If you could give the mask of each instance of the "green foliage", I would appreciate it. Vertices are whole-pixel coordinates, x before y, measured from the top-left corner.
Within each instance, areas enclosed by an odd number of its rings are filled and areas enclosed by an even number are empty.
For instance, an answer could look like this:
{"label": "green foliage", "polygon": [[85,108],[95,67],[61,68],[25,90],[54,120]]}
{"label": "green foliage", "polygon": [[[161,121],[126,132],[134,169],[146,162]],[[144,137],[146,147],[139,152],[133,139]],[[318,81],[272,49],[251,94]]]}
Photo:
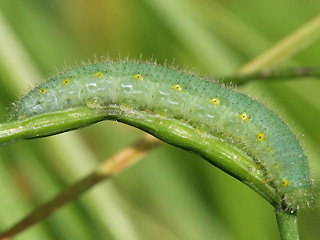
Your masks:
{"label": "green foliage", "polygon": [[[63,63],[74,66],[74,62],[94,58],[92,53],[118,58],[118,54],[139,58],[141,52],[144,57],[156,56],[160,63],[174,59],[177,65],[188,64],[190,69],[196,67],[201,74],[213,74],[226,75],[232,73],[238,68],[308,21],[318,13],[320,2],[297,0],[275,1],[236,0],[222,1],[143,0],[139,1],[118,0],[106,1],[97,0],[87,1],[73,1],[69,0],[43,1],[38,0],[24,1],[0,1],[0,104],[1,122],[7,121],[6,107],[20,96],[27,86],[33,86],[41,77],[57,72],[53,66],[63,70]],[[115,178],[102,184],[36,226],[18,236],[17,239],[170,239],[218,239],[278,239],[278,231],[271,206],[252,190],[194,155],[167,145],[151,153],[146,159]],[[0,217],[1,229],[7,228],[40,204],[50,199],[66,187],[87,174],[101,161],[131,143],[141,135],[140,131],[118,123],[105,122],[79,131],[39,140],[34,140],[1,147],[0,156],[0,192],[1,206]],[[303,145],[311,163],[315,178],[320,174],[320,151],[317,145],[320,141],[320,84],[318,79],[302,79],[291,82],[252,82],[243,86],[244,90],[280,114],[301,137]],[[316,227],[320,215],[319,208],[303,210],[299,216],[301,239],[318,239],[320,229]],[[283,62],[280,66],[311,66],[317,64],[320,52],[319,42],[315,42],[307,48],[295,55],[288,61]]]}

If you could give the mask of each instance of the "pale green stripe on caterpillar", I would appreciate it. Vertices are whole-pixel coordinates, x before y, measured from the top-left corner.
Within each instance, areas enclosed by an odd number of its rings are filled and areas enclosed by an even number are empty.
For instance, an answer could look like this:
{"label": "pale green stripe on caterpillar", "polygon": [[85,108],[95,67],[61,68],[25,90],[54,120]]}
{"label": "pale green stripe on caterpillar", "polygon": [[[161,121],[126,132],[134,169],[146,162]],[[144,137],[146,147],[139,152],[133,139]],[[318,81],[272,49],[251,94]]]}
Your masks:
{"label": "pale green stripe on caterpillar", "polygon": [[[103,62],[75,68],[62,73],[35,88],[18,102],[14,118],[21,120],[34,116],[61,111],[72,108],[84,108],[93,109],[100,114],[105,111],[105,118],[120,120],[149,132],[162,139],[167,139],[162,134],[170,132],[170,129],[161,128],[161,122],[174,121],[186,125],[202,138],[208,140],[208,144],[214,139],[218,139],[236,147],[254,160],[257,167],[261,167],[265,172],[263,184],[275,187],[283,208],[295,209],[309,204],[312,200],[312,181],[307,160],[298,141],[286,124],[282,122],[278,116],[263,105],[245,95],[237,92],[230,88],[175,69],[163,67],[148,63],[128,62]],[[200,153],[206,158],[210,160],[210,156],[205,156],[204,152],[194,147],[187,138],[181,143],[169,142],[185,149]],[[157,126],[151,127],[146,119],[159,121]]]}

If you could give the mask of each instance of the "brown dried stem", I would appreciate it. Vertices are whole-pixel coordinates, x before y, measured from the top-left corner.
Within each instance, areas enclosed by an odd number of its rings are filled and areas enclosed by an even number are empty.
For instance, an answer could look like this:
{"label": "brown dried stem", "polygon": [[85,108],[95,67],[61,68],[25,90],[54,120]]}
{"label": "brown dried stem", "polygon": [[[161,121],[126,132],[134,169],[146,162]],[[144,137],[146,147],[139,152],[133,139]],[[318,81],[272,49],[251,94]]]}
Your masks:
{"label": "brown dried stem", "polygon": [[78,197],[83,193],[103,180],[109,178],[131,166],[146,155],[150,151],[163,142],[146,133],[142,138],[130,146],[122,150],[111,157],[98,166],[92,173],[68,188],[53,199],[39,207],[15,225],[4,232],[0,234],[0,240],[8,240],[19,233],[45,218],[66,204]]}

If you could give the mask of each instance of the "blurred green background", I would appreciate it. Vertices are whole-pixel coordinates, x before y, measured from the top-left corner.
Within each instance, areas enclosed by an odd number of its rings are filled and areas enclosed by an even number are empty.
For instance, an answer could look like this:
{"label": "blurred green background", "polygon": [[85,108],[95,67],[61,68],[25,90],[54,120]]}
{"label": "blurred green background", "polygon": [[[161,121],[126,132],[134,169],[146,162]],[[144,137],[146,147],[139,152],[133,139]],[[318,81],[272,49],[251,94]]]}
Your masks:
{"label": "blurred green background", "polygon": [[[8,106],[38,82],[64,68],[98,56],[122,57],[139,58],[141,53],[144,58],[155,57],[159,63],[170,62],[193,69],[205,76],[230,74],[318,14],[320,9],[320,1],[290,0],[214,0],[9,0],[0,0],[0,111],[1,123],[7,120]],[[90,190],[80,198],[60,210],[47,219],[19,235],[16,239],[78,239],[160,240],[255,239],[280,239],[273,210],[267,202],[246,186],[194,155],[168,145],[163,145],[130,169]],[[99,163],[139,138],[143,133],[136,129],[116,122],[103,122],[81,130],[52,137],[7,145],[0,148],[0,230],[6,229],[42,203],[46,202],[65,188],[89,173]],[[295,81],[265,82],[251,82],[240,88],[267,105],[285,119],[300,139],[310,160],[314,177],[319,180],[320,174],[320,79],[303,79]],[[303,209],[299,215],[301,239],[320,239],[320,210],[317,202],[311,209]],[[317,41],[300,51],[289,60],[276,65],[280,67],[293,66],[320,66],[320,42]]]}

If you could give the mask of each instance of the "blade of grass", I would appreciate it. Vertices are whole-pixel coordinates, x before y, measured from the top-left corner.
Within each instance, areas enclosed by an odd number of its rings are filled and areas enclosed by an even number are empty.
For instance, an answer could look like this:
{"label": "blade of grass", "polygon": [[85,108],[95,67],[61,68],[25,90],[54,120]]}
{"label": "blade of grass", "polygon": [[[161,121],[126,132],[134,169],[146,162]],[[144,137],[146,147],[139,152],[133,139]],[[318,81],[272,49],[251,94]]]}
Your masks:
{"label": "blade of grass", "polygon": [[207,31],[211,31],[215,32],[215,34],[228,43],[228,45],[232,46],[240,51],[244,55],[250,58],[254,56],[259,52],[261,48],[265,49],[270,45],[266,39],[260,34],[256,31],[251,28],[242,19],[238,17],[227,8],[222,5],[219,1],[211,1],[201,0],[193,5],[193,9],[199,13],[196,20],[202,23],[202,25],[207,27]]}
{"label": "blade of grass", "polygon": [[[38,161],[38,156],[34,156],[34,149],[24,145],[19,147],[19,151],[16,155],[12,154],[12,156],[18,164],[15,165],[15,170],[25,185],[24,189],[29,193],[29,197],[37,207],[43,202],[48,200],[52,196],[61,191],[63,185],[59,180],[47,172],[51,170],[50,167],[46,166],[46,162],[42,161]],[[93,228],[87,220],[86,216],[82,210],[74,203],[63,209],[58,213],[52,216],[45,221],[44,222],[48,230],[52,230],[54,236],[59,239],[66,239],[70,238],[70,232],[72,232],[72,237],[78,240],[94,240]],[[20,158],[22,154],[24,158]],[[11,150],[15,151],[17,150],[13,149]]]}
{"label": "blade of grass", "polygon": [[265,68],[268,68],[274,65],[287,59],[292,56],[304,47],[319,39],[320,35],[320,14],[313,19],[302,26],[291,34],[287,36],[276,44],[271,48],[267,50],[256,58],[251,61],[238,70],[238,74],[245,74],[252,73]]}
{"label": "blade of grass", "polygon": [[[0,163],[0,176],[1,188],[0,186],[1,205],[0,218],[1,228],[8,227],[23,215],[32,209],[30,202],[25,199],[20,191],[14,191],[16,188],[16,181],[12,178],[12,174],[10,170],[3,162],[3,161],[7,156],[1,152],[0,155],[1,160]],[[29,240],[40,238],[44,240],[51,239],[45,229],[43,225],[40,225],[35,228],[28,231],[23,234],[23,239],[31,239]]]}
{"label": "blade of grass", "polygon": [[185,49],[191,51],[193,55],[201,65],[212,71],[214,67],[215,72],[224,73],[233,71],[237,65],[237,61],[235,60],[235,56],[231,51],[228,46],[223,43],[219,38],[212,33],[211,34],[200,24],[195,20],[197,19],[196,15],[198,14],[188,2],[179,0],[143,0],[163,22],[174,35],[185,47]]}
{"label": "blade of grass", "polygon": [[30,79],[37,79],[40,75],[36,67],[30,60],[27,53],[26,53],[8,24],[0,11],[0,35],[1,39],[0,44],[0,63],[6,70],[10,74],[12,79],[17,79],[14,81],[5,81],[3,82],[10,91],[16,94],[18,89],[18,93],[20,93],[20,90],[24,90],[29,88],[29,84],[28,81],[22,81],[18,79],[25,79],[27,76],[32,78]]}
{"label": "blade of grass", "polygon": [[[230,82],[235,83],[239,85],[246,83],[250,81],[275,81],[294,80],[298,80],[304,78],[313,78],[320,79],[320,67],[296,67],[296,68],[274,69],[269,69],[257,72],[250,74],[246,74],[236,75],[221,77],[222,81],[226,83]],[[313,104],[315,102],[313,101],[309,103]]]}
{"label": "blade of grass", "polygon": [[104,179],[109,178],[127,168],[137,161],[143,157],[151,150],[158,146],[161,142],[161,141],[149,135],[146,135],[139,140],[139,141],[123,150],[104,162],[92,173],[75,184],[68,188],[62,193],[57,196],[57,197],[38,208],[33,212],[25,218],[11,228],[4,232],[0,234],[0,239],[4,239],[8,237],[12,237],[24,230],[28,228],[37,222],[43,219],[67,203],[73,200],[84,192]]}

